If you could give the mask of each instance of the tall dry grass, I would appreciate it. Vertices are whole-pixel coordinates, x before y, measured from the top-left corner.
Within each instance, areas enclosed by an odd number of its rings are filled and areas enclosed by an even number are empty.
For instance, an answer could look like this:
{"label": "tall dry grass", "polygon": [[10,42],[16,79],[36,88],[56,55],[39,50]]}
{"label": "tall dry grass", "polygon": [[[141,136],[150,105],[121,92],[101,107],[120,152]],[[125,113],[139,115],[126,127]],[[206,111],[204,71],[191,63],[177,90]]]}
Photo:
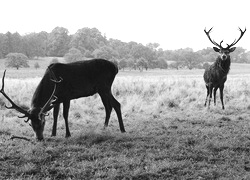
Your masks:
{"label": "tall dry grass", "polygon": [[[204,107],[204,103],[206,96],[206,90],[203,79],[201,75],[190,75],[186,76],[180,75],[170,75],[166,76],[118,76],[115,80],[112,89],[113,94],[121,104],[122,112],[127,129],[131,126],[132,129],[134,121],[142,122],[139,120],[134,120],[139,116],[142,121],[145,120],[158,117],[164,114],[171,114],[177,111],[194,112],[208,110]],[[81,130],[81,128],[100,128],[103,126],[105,115],[105,111],[100,98],[96,93],[96,95],[71,101],[70,114],[70,123],[71,129],[75,128]],[[224,99],[226,110],[223,112],[247,111],[250,107],[250,75],[230,75],[225,85],[224,95]],[[10,79],[6,78],[5,87],[6,93],[18,104],[29,107],[32,96],[41,78],[15,79]],[[215,106],[211,102],[211,111],[221,111],[221,106],[218,90],[217,95],[217,105]],[[110,126],[114,126],[118,131],[118,124],[115,112],[113,110]],[[16,112],[12,110],[2,111],[6,117],[15,118],[17,114]],[[0,100],[3,109],[4,109],[3,105],[8,102],[1,95]],[[49,129],[51,128],[52,117],[51,115],[48,117]],[[64,128],[64,122],[59,123],[59,128]],[[60,119],[62,119],[62,115],[60,113]]]}
{"label": "tall dry grass", "polygon": [[[231,179],[249,179],[250,158],[249,104],[249,93],[250,75],[229,75],[225,87],[224,96],[226,109],[222,111],[219,97],[216,106],[211,103],[211,109],[207,110],[204,106],[206,91],[202,75],[173,75],[169,74],[159,75],[150,75],[146,73],[142,75],[130,76],[129,74],[116,76],[112,90],[114,95],[121,104],[124,123],[127,133],[120,133],[116,115],[113,110],[108,129],[102,130],[105,117],[105,112],[100,97],[96,95],[71,101],[69,123],[72,137],[65,140],[65,125],[60,112],[57,137],[50,137],[53,119],[51,114],[47,118],[45,129],[45,142],[28,142],[20,140],[12,141],[8,139],[12,134],[31,137],[33,133],[31,128],[21,120],[17,118],[18,113],[4,108],[5,99],[0,95],[1,114],[0,139],[0,179]],[[14,101],[25,106],[29,106],[33,94],[40,78],[12,79],[6,78],[5,91]]]}

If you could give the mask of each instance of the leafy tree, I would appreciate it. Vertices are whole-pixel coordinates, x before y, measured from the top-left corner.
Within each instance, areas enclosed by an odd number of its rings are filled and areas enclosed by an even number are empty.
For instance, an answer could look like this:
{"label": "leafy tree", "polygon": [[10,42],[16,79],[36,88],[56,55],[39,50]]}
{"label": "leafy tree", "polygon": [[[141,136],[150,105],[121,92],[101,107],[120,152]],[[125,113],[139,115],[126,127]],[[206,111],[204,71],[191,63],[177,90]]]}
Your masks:
{"label": "leafy tree", "polygon": [[75,48],[71,48],[67,54],[65,54],[64,58],[68,63],[71,62],[79,61],[83,59],[83,55],[82,55],[81,51]]}
{"label": "leafy tree", "polygon": [[88,50],[86,50],[84,54],[84,57],[89,58],[94,58],[94,57],[90,51]]}
{"label": "leafy tree", "polygon": [[233,62],[241,63],[239,62],[244,62],[247,60],[244,60],[246,56],[247,55],[243,55],[246,53],[246,49],[245,49],[241,47],[237,47],[234,52],[233,52],[230,54],[231,60]]}
{"label": "leafy tree", "polygon": [[110,61],[114,63],[118,68],[119,66],[119,62],[116,60],[118,59],[112,58]]}
{"label": "leafy tree", "polygon": [[116,39],[109,39],[109,45],[112,49],[118,53],[118,58],[120,59],[125,58],[129,58],[130,51],[130,47],[127,45],[129,44]]}
{"label": "leafy tree", "polygon": [[57,56],[61,57],[65,55],[69,48],[68,49],[69,39],[70,41],[68,34],[69,33],[67,29],[62,27],[56,27],[56,28],[52,30],[53,31],[49,34],[48,43],[48,55],[51,56]]}
{"label": "leafy tree", "polygon": [[147,71],[148,66],[146,60],[142,57],[140,58],[139,58],[137,62],[137,66],[142,73],[143,69],[144,67]]}
{"label": "leafy tree", "polygon": [[155,58],[156,60],[156,55],[154,51],[148,47],[144,46],[144,45],[133,42],[129,42],[128,47],[129,45],[130,51],[130,57],[131,55],[134,59],[138,59],[143,58],[145,61],[147,65],[147,67],[150,66],[151,68],[153,63],[152,63]]}
{"label": "leafy tree", "polygon": [[112,58],[117,59],[118,55],[116,51],[114,51],[111,47],[105,46],[102,47],[98,49],[97,49],[92,53],[95,58],[101,58],[111,60]]}
{"label": "leafy tree", "polygon": [[143,44],[137,44],[136,42],[136,44],[132,46],[130,54],[136,59],[138,59],[142,57],[145,59],[144,56],[145,58],[145,53],[144,55],[145,51],[145,46],[141,45]]}
{"label": "leafy tree", "polygon": [[173,59],[177,62],[179,62],[178,67],[179,69],[180,67],[180,65],[189,68],[187,69],[192,69],[196,67],[200,64],[201,58],[201,56],[197,53],[193,52],[193,49],[189,48],[184,48],[186,49],[179,49],[174,52],[175,53],[174,56],[175,58]]}
{"label": "leafy tree", "polygon": [[136,69],[136,60],[134,58],[130,57],[129,59],[128,57],[127,63],[127,67],[131,68],[130,69],[130,70],[135,69]]}
{"label": "leafy tree", "polygon": [[157,63],[158,61],[158,67],[161,69],[167,69],[168,67],[168,65],[164,57],[159,57]]}
{"label": "leafy tree", "polygon": [[248,56],[249,54],[245,52],[241,54],[240,53],[239,60],[238,62],[241,63],[247,63],[249,59],[248,60],[249,57]]}
{"label": "leafy tree", "polygon": [[12,67],[18,69],[22,67],[29,67],[28,62],[28,60],[27,56],[21,53],[10,53],[6,56],[6,60],[5,63],[6,67]]}
{"label": "leafy tree", "polygon": [[107,42],[106,37],[102,36],[101,32],[96,28],[81,28],[83,29],[79,29],[73,36],[70,43],[70,46],[76,48],[80,50],[82,54],[84,54],[86,50],[92,52],[100,47],[101,47],[107,44]]}
{"label": "leafy tree", "polygon": [[209,68],[210,64],[206,62],[203,64],[203,69],[205,69]]}
{"label": "leafy tree", "polygon": [[200,64],[200,59],[199,54],[196,53],[192,51],[187,51],[183,53],[183,56],[184,64],[187,68],[191,70],[192,69],[199,66]]}
{"label": "leafy tree", "polygon": [[[164,50],[161,48],[159,48],[157,52],[156,50],[156,55],[159,59],[159,57],[164,57]],[[166,57],[166,59],[167,59],[167,58]]]}
{"label": "leafy tree", "polygon": [[165,50],[163,54],[163,56],[166,60],[171,61],[175,60],[174,59],[175,53],[173,50]]}
{"label": "leafy tree", "polygon": [[13,48],[11,52],[17,52],[21,53],[22,51],[22,46],[23,48],[22,43],[22,37],[19,33],[15,32],[17,33],[14,33],[10,36],[12,36],[11,39],[12,43],[11,41],[12,45],[12,49]]}
{"label": "leafy tree", "polygon": [[37,34],[37,38],[39,42],[39,48],[40,46],[39,55],[41,57],[47,56],[48,44],[49,33],[45,32],[46,31],[41,31],[41,32]]}
{"label": "leafy tree", "polygon": [[17,52],[21,53],[22,51],[22,38],[17,32],[13,34],[9,32],[5,33],[7,34],[1,34],[0,37],[0,54],[3,58],[4,57],[8,54],[12,52]]}
{"label": "leafy tree", "polygon": [[156,51],[157,49],[160,45],[161,44],[155,43],[149,43],[145,45],[147,46],[146,47],[150,48],[151,50]]}
{"label": "leafy tree", "polygon": [[247,54],[245,55],[246,61],[246,63],[250,63],[250,51],[248,51],[244,54]]}
{"label": "leafy tree", "polygon": [[119,68],[124,70],[127,66],[127,60],[126,62],[125,58],[124,58],[120,60],[119,64]]}
{"label": "leafy tree", "polygon": [[46,55],[47,39],[47,34],[43,32],[39,33],[33,33],[27,34],[23,37],[23,41],[24,47],[23,45],[23,50],[28,58],[40,57],[44,57]]}
{"label": "leafy tree", "polygon": [[[111,39],[107,40],[106,36],[101,33],[97,28],[87,28],[87,27],[80,29],[73,35],[68,35],[68,29],[61,27],[56,27],[49,33],[45,32],[25,34],[24,37],[17,33],[12,33],[8,32],[4,34],[0,32],[0,58],[5,58],[8,53],[23,53],[29,58],[49,56],[60,57],[66,55],[67,52],[70,53],[68,49],[75,48],[81,51],[76,53],[72,56],[86,57],[87,58],[103,58],[111,60],[113,59],[122,60],[121,63],[124,68],[125,65],[131,69],[137,69],[136,62],[143,58],[145,62],[145,68],[167,68],[167,61],[176,61],[176,66],[173,64],[168,66],[176,69],[183,67],[191,69],[194,68],[202,67],[204,62],[214,62],[219,53],[214,52],[213,48],[209,47],[195,52],[190,48],[174,50],[164,50],[160,48],[158,43],[149,43],[144,46],[143,44],[131,41],[127,43],[117,39]],[[238,46],[231,56],[232,62],[243,63],[250,63],[250,52],[246,52],[246,50]],[[67,54],[66,58],[70,54]],[[74,62],[76,59],[72,59]]]}
{"label": "leafy tree", "polygon": [[12,33],[8,32],[4,35],[6,35],[6,42],[5,42],[7,50],[7,53],[14,52],[13,43]]}
{"label": "leafy tree", "polygon": [[198,51],[197,54],[199,54],[201,57],[203,62],[211,62],[215,61],[215,60],[218,55],[213,49],[214,48],[209,47],[205,49],[203,49]]}
{"label": "leafy tree", "polygon": [[0,33],[0,58],[4,58],[8,53],[7,42],[7,36],[4,34]]}
{"label": "leafy tree", "polygon": [[177,61],[170,63],[169,67],[173,69],[177,69],[177,70],[181,68],[183,66],[183,62]]}

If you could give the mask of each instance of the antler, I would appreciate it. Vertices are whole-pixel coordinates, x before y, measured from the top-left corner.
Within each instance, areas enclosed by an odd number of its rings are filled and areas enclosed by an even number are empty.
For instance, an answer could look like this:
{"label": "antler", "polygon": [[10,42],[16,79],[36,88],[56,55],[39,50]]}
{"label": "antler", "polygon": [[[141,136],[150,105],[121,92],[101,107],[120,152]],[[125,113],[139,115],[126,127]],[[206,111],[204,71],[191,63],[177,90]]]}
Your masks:
{"label": "antler", "polygon": [[239,36],[238,40],[235,39],[232,44],[228,45],[230,44],[227,44],[228,47],[226,48],[230,48],[236,44],[242,37],[246,31],[246,27],[244,31],[240,30],[242,29],[240,27],[239,29],[241,33],[240,38]]}
{"label": "antler", "polygon": [[221,45],[223,41],[223,39],[220,43],[220,44],[217,43],[213,40],[211,38],[209,34],[213,28],[213,27],[208,31],[207,32],[205,27],[204,31],[209,39],[213,44],[221,49],[223,48],[222,45]]}
{"label": "antler", "polygon": [[57,84],[61,82],[63,80],[60,76],[60,80],[57,80],[57,79],[54,73],[50,68],[49,66],[48,68],[49,70],[53,79],[50,80],[55,83],[54,86],[53,92],[52,93],[50,97],[43,107],[41,109],[38,115],[39,119],[43,113],[44,115],[47,110],[52,108],[53,106],[53,105],[57,99],[58,98],[54,95],[57,87]]}
{"label": "antler", "polygon": [[2,87],[0,91],[0,93],[2,93],[5,98],[12,104],[10,105],[12,106],[8,107],[6,105],[4,106],[8,109],[14,109],[23,114],[25,115],[21,117],[17,116],[20,118],[23,118],[28,117],[28,120],[24,122],[28,122],[30,115],[31,114],[27,113],[29,112],[23,109],[17,105],[8,97],[4,91],[4,81],[6,70],[5,70],[3,75],[2,82]]}

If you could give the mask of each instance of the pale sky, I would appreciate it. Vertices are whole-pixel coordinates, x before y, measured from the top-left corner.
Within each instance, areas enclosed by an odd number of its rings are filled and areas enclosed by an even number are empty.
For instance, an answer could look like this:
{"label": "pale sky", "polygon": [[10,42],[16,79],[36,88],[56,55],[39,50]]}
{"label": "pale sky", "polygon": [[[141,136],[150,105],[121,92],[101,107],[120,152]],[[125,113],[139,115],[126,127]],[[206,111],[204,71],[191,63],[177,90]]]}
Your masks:
{"label": "pale sky", "polygon": [[12,33],[17,32],[22,35],[26,33],[45,31],[49,33],[57,26],[67,28],[70,34],[74,34],[77,30],[85,27],[96,28],[103,34],[105,33],[108,38],[118,39],[125,42],[134,41],[145,45],[148,43],[159,43],[161,48],[165,50],[169,49],[171,50],[188,47],[192,48],[196,51],[208,47],[212,47],[211,43],[208,39],[203,31],[205,27],[209,28],[214,27],[211,36],[218,43],[223,39],[225,43],[229,44],[239,37],[240,33],[237,27],[247,28],[246,33],[236,46],[240,46],[250,51],[250,11],[249,0],[0,0],[1,7],[0,12],[0,33],[5,33],[9,31]]}

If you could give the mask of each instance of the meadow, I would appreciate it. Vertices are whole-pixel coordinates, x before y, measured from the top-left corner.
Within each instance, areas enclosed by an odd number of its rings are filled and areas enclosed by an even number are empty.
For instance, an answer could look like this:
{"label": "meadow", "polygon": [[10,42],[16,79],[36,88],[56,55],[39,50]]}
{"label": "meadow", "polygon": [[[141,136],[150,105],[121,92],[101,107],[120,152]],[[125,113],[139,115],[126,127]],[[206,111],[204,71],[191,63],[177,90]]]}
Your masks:
{"label": "meadow", "polygon": [[[13,110],[6,110],[4,106],[6,100],[0,95],[0,123],[0,179],[250,179],[250,88],[250,64],[233,64],[225,86],[224,95],[225,110],[222,110],[218,91],[216,107],[212,102],[209,110],[204,107],[206,91],[202,76],[204,70],[153,70],[141,72],[133,71],[120,71],[115,79],[112,90],[113,94],[121,104],[122,112],[126,133],[120,133],[116,112],[112,111],[109,127],[103,130],[105,114],[104,108],[98,95],[71,101],[71,105],[69,117],[69,124],[72,136],[66,139],[64,122],[61,112],[59,119],[56,137],[50,137],[52,130],[52,112],[47,118],[44,135],[46,140],[42,142],[36,142],[32,128],[21,119],[17,117],[18,113]],[[45,69],[16,70],[7,69],[5,91],[18,104],[28,107],[33,93],[43,74]],[[25,136],[34,139],[29,141],[16,139],[10,140],[11,135]],[[4,69],[0,67],[0,77]]]}

